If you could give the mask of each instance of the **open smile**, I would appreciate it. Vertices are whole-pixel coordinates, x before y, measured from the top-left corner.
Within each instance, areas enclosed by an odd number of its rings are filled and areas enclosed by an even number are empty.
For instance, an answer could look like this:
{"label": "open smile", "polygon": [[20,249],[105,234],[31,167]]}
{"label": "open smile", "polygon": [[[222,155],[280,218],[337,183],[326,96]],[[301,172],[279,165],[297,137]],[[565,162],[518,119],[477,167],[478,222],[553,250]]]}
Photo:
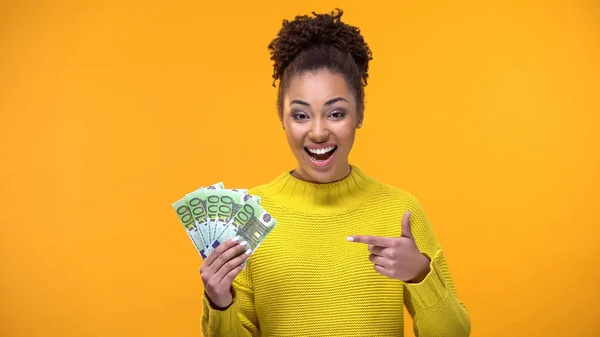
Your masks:
{"label": "open smile", "polygon": [[311,161],[318,166],[325,166],[331,162],[334,155],[337,149],[337,146],[327,146],[329,147],[315,148],[311,148],[305,147],[304,149],[308,156]]}

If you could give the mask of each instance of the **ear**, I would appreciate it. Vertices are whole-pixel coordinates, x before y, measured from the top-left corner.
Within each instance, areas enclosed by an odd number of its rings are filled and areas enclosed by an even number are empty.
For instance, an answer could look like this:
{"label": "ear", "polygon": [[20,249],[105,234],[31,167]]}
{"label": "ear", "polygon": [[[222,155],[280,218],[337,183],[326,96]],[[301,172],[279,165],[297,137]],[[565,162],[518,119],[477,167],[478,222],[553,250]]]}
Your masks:
{"label": "ear", "polygon": [[359,111],[358,112],[357,125],[357,129],[361,128],[363,124],[364,120],[364,107]]}

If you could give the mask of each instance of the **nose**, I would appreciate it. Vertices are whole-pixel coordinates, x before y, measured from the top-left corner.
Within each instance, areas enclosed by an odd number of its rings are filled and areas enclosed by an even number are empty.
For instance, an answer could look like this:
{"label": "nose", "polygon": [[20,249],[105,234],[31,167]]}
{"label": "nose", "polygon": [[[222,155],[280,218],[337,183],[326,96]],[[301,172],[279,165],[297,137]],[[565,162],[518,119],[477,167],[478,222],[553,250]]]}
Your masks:
{"label": "nose", "polygon": [[315,143],[322,143],[327,141],[329,137],[330,132],[328,128],[326,123],[317,119],[312,122],[310,131],[308,137],[309,135],[310,140]]}

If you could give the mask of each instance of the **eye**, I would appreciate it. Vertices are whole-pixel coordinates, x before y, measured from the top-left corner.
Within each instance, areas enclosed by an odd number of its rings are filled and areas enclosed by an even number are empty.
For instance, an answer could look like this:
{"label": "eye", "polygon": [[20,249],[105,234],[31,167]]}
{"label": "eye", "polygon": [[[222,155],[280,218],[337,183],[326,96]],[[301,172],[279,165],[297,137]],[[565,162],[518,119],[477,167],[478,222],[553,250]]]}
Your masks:
{"label": "eye", "polygon": [[292,118],[295,120],[301,121],[302,120],[308,119],[308,117],[305,113],[301,112],[292,112]]}
{"label": "eye", "polygon": [[345,116],[345,112],[340,111],[336,111],[330,114],[330,116],[331,118],[336,119],[341,119]]}

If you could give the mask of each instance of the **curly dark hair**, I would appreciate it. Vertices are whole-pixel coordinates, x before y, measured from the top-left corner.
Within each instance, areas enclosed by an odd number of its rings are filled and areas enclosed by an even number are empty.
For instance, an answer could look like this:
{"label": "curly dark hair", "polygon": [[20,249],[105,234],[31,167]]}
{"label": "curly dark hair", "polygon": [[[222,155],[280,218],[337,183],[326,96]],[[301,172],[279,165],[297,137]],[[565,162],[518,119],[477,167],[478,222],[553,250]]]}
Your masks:
{"label": "curly dark hair", "polygon": [[274,61],[273,86],[278,79],[279,83],[277,106],[280,119],[283,112],[283,94],[291,79],[294,75],[316,70],[327,69],[332,72],[342,74],[355,96],[360,120],[364,109],[364,88],[367,84],[369,62],[372,58],[372,53],[358,28],[341,22],[343,11],[336,8],[337,13],[334,11],[329,14],[319,14],[312,12],[313,16],[303,15],[296,16],[293,21],[283,20],[283,25],[276,38],[271,41],[268,47],[271,54],[270,60]]}

